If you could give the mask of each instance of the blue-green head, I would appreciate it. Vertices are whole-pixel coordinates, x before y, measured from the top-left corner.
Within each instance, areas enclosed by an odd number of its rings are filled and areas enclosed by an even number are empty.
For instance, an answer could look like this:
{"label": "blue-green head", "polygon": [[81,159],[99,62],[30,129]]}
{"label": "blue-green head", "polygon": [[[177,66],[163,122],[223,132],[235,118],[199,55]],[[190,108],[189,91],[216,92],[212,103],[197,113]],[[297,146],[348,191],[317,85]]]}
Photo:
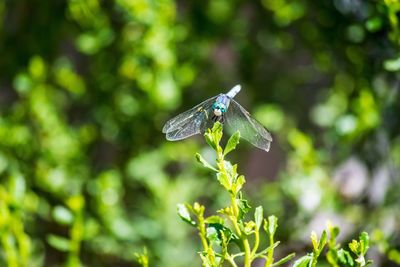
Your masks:
{"label": "blue-green head", "polygon": [[227,107],[224,103],[217,101],[213,104],[214,105],[212,107],[213,111],[216,116],[221,116],[226,112],[227,108]]}

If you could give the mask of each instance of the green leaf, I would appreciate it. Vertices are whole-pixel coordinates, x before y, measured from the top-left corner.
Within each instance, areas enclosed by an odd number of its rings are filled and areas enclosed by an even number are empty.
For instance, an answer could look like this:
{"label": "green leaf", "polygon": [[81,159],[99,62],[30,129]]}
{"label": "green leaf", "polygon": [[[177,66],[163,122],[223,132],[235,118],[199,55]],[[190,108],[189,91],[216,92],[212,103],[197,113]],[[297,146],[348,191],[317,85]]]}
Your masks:
{"label": "green leaf", "polygon": [[230,152],[236,148],[237,144],[239,144],[240,138],[240,132],[238,131],[236,131],[229,139],[226,146],[225,147],[224,151],[224,155],[226,155]]}
{"label": "green leaf", "polygon": [[203,165],[203,166],[216,172],[217,172],[219,171],[215,168],[209,163],[198,153],[196,153],[196,160]]}
{"label": "green leaf", "polygon": [[381,18],[377,16],[370,18],[366,21],[365,25],[368,31],[373,32],[375,32],[381,29],[383,24],[383,22]]}
{"label": "green leaf", "polygon": [[31,89],[33,84],[33,82],[30,76],[25,73],[21,73],[17,75],[14,80],[13,83],[14,88],[16,89],[18,93],[22,95],[26,95]]}
{"label": "green leaf", "polygon": [[216,228],[211,226],[212,227],[207,227],[206,231],[206,235],[207,239],[211,241],[211,242],[220,243],[222,242],[222,239],[219,238],[219,234],[217,229]]}
{"label": "green leaf", "polygon": [[57,222],[64,225],[68,225],[72,224],[74,216],[73,215],[70,210],[62,206],[57,206],[53,209],[52,214],[52,215],[56,222]]}
{"label": "green leaf", "polygon": [[25,179],[21,173],[17,172],[13,172],[11,176],[10,174],[9,181],[9,187],[10,193],[14,199],[15,202],[19,203],[23,202],[24,197],[26,192],[26,183]]}
{"label": "green leaf", "polygon": [[400,56],[399,58],[386,60],[384,63],[384,68],[388,71],[396,72],[400,70]]}
{"label": "green leaf", "polygon": [[237,164],[233,165],[228,161],[224,160],[223,161],[224,167],[228,176],[230,181],[234,183],[237,178],[238,174],[237,173]]}
{"label": "green leaf", "polygon": [[318,246],[319,253],[320,252],[323,250],[323,249],[327,241],[327,234],[325,230],[322,233]]}
{"label": "green leaf", "polygon": [[318,239],[317,235],[313,230],[311,234],[311,239],[313,246],[314,251],[317,251],[318,249]]}
{"label": "green leaf", "polygon": [[237,204],[239,208],[239,218],[237,219],[242,220],[246,213],[247,214],[250,209],[251,208],[246,199],[242,199],[241,197],[238,199],[236,199]]}
{"label": "green leaf", "polygon": [[277,224],[277,220],[278,220],[276,216],[272,215],[268,217],[268,231],[269,235],[274,236],[278,225]]}
{"label": "green leaf", "polygon": [[217,151],[218,144],[215,144],[213,137],[213,135],[211,131],[211,129],[207,129],[207,131],[204,136],[205,136],[206,141],[209,145],[211,147],[216,151]]}
{"label": "green leaf", "polygon": [[231,188],[232,186],[229,180],[229,178],[225,173],[219,172],[217,174],[217,179],[220,183],[226,190],[231,191]]}
{"label": "green leaf", "polygon": [[213,125],[212,129],[207,129],[207,131],[205,134],[206,141],[213,149],[217,151],[219,147],[219,143],[222,137],[222,132],[223,128],[221,123],[217,122]]}
{"label": "green leaf", "polygon": [[49,245],[58,250],[64,252],[68,252],[70,249],[70,240],[64,237],[59,236],[51,234],[47,236],[47,241],[49,244]]}
{"label": "green leaf", "polygon": [[35,56],[30,60],[29,65],[29,72],[31,76],[32,77],[37,80],[42,80],[45,78],[46,74],[46,65],[43,59],[39,56]]}
{"label": "green leaf", "polygon": [[349,243],[349,247],[352,252],[357,255],[361,254],[360,253],[360,250],[359,249],[360,245],[358,241],[357,240],[353,240],[351,241],[353,242]]}
{"label": "green leaf", "polygon": [[294,256],[295,258],[295,253],[292,253],[290,254],[278,261],[271,266],[278,266],[283,264],[287,262],[293,258]]}
{"label": "green leaf", "polygon": [[215,242],[219,244],[221,244],[224,238],[225,238],[225,242],[229,243],[231,241],[235,241],[239,239],[230,229],[222,224],[218,223],[213,223],[209,224],[206,230],[206,236],[210,241]]}
{"label": "green leaf", "polygon": [[388,253],[387,254],[389,259],[394,262],[398,264],[399,266],[400,264],[400,251],[399,251],[395,249],[390,249]]}
{"label": "green leaf", "polygon": [[294,262],[293,267],[308,267],[309,262],[312,260],[312,255],[305,255]]}
{"label": "green leaf", "polygon": [[185,204],[178,204],[177,207],[177,211],[180,218],[184,221],[188,223],[193,226],[196,226],[196,222],[191,218],[189,210]]}
{"label": "green leaf", "polygon": [[365,255],[367,252],[369,248],[369,236],[367,232],[362,232],[360,235],[359,240],[360,238],[360,247],[362,255]]}
{"label": "green leaf", "polygon": [[255,214],[254,214],[256,226],[257,226],[257,229],[260,229],[263,219],[263,208],[262,206],[258,206],[255,210]]}
{"label": "green leaf", "polygon": [[215,122],[217,123],[214,123],[212,130],[214,141],[216,144],[220,144],[219,143],[222,137],[223,133],[223,127],[221,123],[219,122]]}
{"label": "green leaf", "polygon": [[205,223],[210,224],[219,224],[224,225],[225,222],[224,219],[219,216],[215,215],[211,215],[213,216],[210,216],[205,219]]}
{"label": "green leaf", "polygon": [[333,224],[328,223],[329,239],[330,246],[334,246],[336,242],[336,238],[339,234],[340,233],[340,229],[336,226],[331,225]]}
{"label": "green leaf", "polygon": [[241,190],[245,182],[245,177],[242,175],[240,175],[237,179],[235,183],[235,187],[234,185],[235,190],[234,190],[236,194]]}
{"label": "green leaf", "polygon": [[349,252],[343,249],[339,249],[337,252],[337,256],[340,262],[344,264],[349,264],[350,266],[354,266],[354,261],[352,257]]}

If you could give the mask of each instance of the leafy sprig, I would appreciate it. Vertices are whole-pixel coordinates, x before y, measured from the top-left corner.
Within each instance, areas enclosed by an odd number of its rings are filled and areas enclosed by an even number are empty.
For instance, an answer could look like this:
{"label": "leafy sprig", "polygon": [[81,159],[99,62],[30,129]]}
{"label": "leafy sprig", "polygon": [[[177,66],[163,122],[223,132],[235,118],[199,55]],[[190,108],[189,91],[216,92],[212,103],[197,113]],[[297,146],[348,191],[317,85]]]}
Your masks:
{"label": "leafy sprig", "polygon": [[[221,123],[215,123],[212,129],[208,129],[205,135],[206,140],[216,153],[216,165],[212,164],[203,158],[200,154],[196,154],[196,159],[205,167],[216,173],[217,180],[230,197],[230,205],[217,211],[217,214],[205,217],[205,207],[197,202],[192,205],[188,204],[178,204],[178,214],[183,221],[196,228],[202,243],[203,249],[199,254],[204,267],[220,267],[225,263],[235,267],[239,266],[238,262],[242,261],[244,267],[250,267],[253,261],[260,258],[265,260],[264,267],[270,267],[279,266],[291,260],[296,254],[292,253],[275,262],[274,250],[281,242],[274,240],[279,220],[273,214],[265,218],[262,206],[256,207],[252,219],[247,220],[251,208],[241,191],[246,181],[244,176],[239,174],[237,164],[232,165],[229,161],[225,160],[225,156],[234,150],[240,141],[240,133],[236,132],[229,139],[224,149],[220,145],[222,134],[222,127]],[[323,231],[320,237],[313,231],[311,235],[312,251],[293,262],[293,267],[316,267],[319,257],[327,249],[326,259],[331,266],[336,267],[342,266],[351,267],[367,267],[372,261],[364,259],[369,247],[369,238],[367,232],[362,232],[358,240],[353,240],[349,245],[350,251],[342,248],[336,241],[340,228],[328,224],[328,231]],[[260,236],[265,235],[269,245],[265,248],[260,248]]]}
{"label": "leafy sprig", "polygon": [[[178,204],[178,214],[185,222],[192,226],[197,228],[203,246],[203,250],[200,255],[204,266],[211,267],[222,266],[225,261],[232,266],[238,266],[237,262],[239,258],[243,261],[245,267],[250,267],[252,262],[258,258],[265,259],[265,267],[277,266],[285,263],[294,257],[293,253],[276,262],[274,258],[274,250],[279,244],[274,238],[277,226],[277,219],[274,215],[264,219],[263,209],[261,206],[257,207],[251,220],[246,220],[246,215],[250,212],[251,208],[247,201],[242,195],[241,190],[246,181],[244,176],[239,174],[237,164],[232,165],[229,161],[225,160],[225,156],[235,149],[240,140],[240,133],[237,132],[232,135],[223,149],[220,145],[222,135],[222,125],[219,123],[215,123],[213,128],[208,130],[205,135],[207,143],[215,150],[217,157],[215,166],[207,161],[198,153],[195,158],[205,167],[215,172],[217,179],[221,185],[229,195],[230,199],[230,205],[217,211],[217,215],[204,218],[205,207],[196,202],[194,205],[184,204]],[[260,235],[265,234],[269,242],[268,247],[260,250]],[[237,247],[240,251],[235,253],[233,247]]]}

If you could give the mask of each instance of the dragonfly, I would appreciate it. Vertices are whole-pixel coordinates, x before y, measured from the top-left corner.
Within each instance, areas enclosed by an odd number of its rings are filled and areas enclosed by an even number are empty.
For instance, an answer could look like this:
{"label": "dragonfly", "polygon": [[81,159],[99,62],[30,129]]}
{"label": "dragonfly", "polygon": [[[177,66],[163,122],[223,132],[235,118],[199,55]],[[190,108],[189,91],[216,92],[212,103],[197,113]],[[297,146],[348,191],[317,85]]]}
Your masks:
{"label": "dragonfly", "polygon": [[166,122],[162,130],[166,135],[166,139],[172,141],[181,140],[191,136],[205,132],[207,128],[212,128],[213,124],[218,121],[225,127],[226,125],[231,132],[239,131],[242,138],[246,140],[256,147],[268,152],[273,138],[266,128],[257,121],[237,102],[233,99],[241,90],[241,85],[236,85],[226,94],[222,93],[216,96],[210,98],[197,105],[191,109],[180,114]]}

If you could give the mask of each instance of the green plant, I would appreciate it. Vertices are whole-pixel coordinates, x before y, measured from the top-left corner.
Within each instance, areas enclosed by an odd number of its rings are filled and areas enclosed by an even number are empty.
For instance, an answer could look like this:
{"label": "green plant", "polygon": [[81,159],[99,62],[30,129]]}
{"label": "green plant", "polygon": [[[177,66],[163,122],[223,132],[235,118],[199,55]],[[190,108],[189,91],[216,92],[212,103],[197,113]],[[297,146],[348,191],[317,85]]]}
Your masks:
{"label": "green plant", "polygon": [[[196,158],[202,165],[216,173],[217,179],[224,189],[229,193],[230,205],[217,211],[217,215],[205,216],[205,206],[196,202],[192,205],[188,204],[178,204],[178,213],[181,219],[197,229],[203,248],[200,254],[203,265],[208,267],[221,266],[226,262],[231,266],[238,266],[238,259],[241,258],[245,267],[250,267],[254,260],[261,258],[265,260],[264,267],[278,266],[291,260],[296,254],[292,253],[275,262],[274,250],[281,242],[274,240],[277,227],[277,218],[273,214],[264,219],[263,206],[258,206],[255,210],[254,215],[251,219],[247,219],[251,208],[241,191],[245,182],[245,178],[237,172],[237,164],[232,165],[229,161],[225,160],[225,156],[235,149],[240,139],[240,135],[238,131],[230,137],[224,149],[220,145],[222,134],[222,127],[221,123],[215,123],[212,129],[208,129],[205,135],[206,141],[216,151],[216,167],[210,163],[199,154],[196,154]],[[328,243],[327,261],[333,266],[351,266],[364,267],[369,265],[372,261],[364,259],[369,246],[369,238],[367,233],[363,232],[360,236],[359,241],[353,240],[349,245],[350,251],[354,253],[354,257],[348,251],[341,248],[336,242],[336,238],[339,233],[339,228],[328,225],[329,239],[325,230],[319,239],[314,231],[311,236],[313,251],[295,261],[293,267],[315,267],[319,257]],[[261,228],[266,234],[269,245],[265,248],[260,248],[260,237],[262,233]]]}
{"label": "green plant", "polygon": [[[274,237],[277,226],[277,218],[274,216],[269,216],[266,220],[263,216],[263,208],[260,206],[256,208],[252,219],[246,220],[246,215],[250,212],[250,207],[247,200],[243,196],[241,190],[245,182],[245,177],[237,173],[237,164],[233,165],[228,161],[225,160],[225,156],[233,150],[234,150],[240,139],[240,134],[238,131],[230,137],[224,149],[219,144],[222,137],[222,124],[216,123],[213,128],[208,130],[205,136],[207,143],[216,151],[217,159],[217,163],[215,167],[204,159],[200,154],[196,155],[197,160],[206,167],[217,173],[217,179],[229,195],[230,201],[230,206],[218,210],[218,215],[204,217],[205,207],[196,202],[194,205],[184,204],[178,204],[178,214],[184,221],[197,228],[203,247],[203,251],[200,255],[204,266],[222,266],[224,262],[228,262],[232,266],[238,266],[237,262],[237,258],[243,258],[244,266],[250,267],[252,262],[258,258],[265,258],[265,266],[277,266],[286,262],[294,257],[294,253],[287,256],[280,260],[275,262],[274,255],[274,249],[279,245],[279,241],[275,241]],[[260,242],[261,227],[265,232],[269,241],[269,246],[263,249],[259,248]]]}
{"label": "green plant", "polygon": [[148,267],[149,265],[149,261],[148,257],[147,250],[148,249],[144,248],[143,252],[139,253],[135,253],[135,256],[138,263],[143,267]]}
{"label": "green plant", "polygon": [[[353,240],[349,245],[350,251],[344,249],[338,244],[336,239],[339,234],[340,230],[337,226],[332,226],[329,222],[328,226],[329,238],[326,231],[322,232],[320,240],[314,231],[311,235],[311,239],[314,251],[300,258],[294,263],[293,267],[313,267],[317,266],[317,260],[323,251],[327,243],[328,246],[328,251],[326,254],[326,259],[331,266],[336,267],[342,266],[349,267],[365,267],[373,263],[371,260],[366,260],[365,257],[369,247],[369,236],[365,231],[360,234],[359,240]],[[353,255],[349,252],[353,252]]]}
{"label": "green plant", "polygon": [[30,261],[31,245],[32,241],[29,236],[25,231],[25,227],[23,223],[23,220],[27,214],[23,210],[29,208],[29,203],[26,201],[32,201],[32,198],[28,200],[29,196],[25,196],[25,185],[21,176],[17,174],[10,175],[8,185],[0,185],[0,245],[1,251],[4,256],[4,264],[0,259],[0,265],[3,266],[15,267],[22,266],[27,266]]}

